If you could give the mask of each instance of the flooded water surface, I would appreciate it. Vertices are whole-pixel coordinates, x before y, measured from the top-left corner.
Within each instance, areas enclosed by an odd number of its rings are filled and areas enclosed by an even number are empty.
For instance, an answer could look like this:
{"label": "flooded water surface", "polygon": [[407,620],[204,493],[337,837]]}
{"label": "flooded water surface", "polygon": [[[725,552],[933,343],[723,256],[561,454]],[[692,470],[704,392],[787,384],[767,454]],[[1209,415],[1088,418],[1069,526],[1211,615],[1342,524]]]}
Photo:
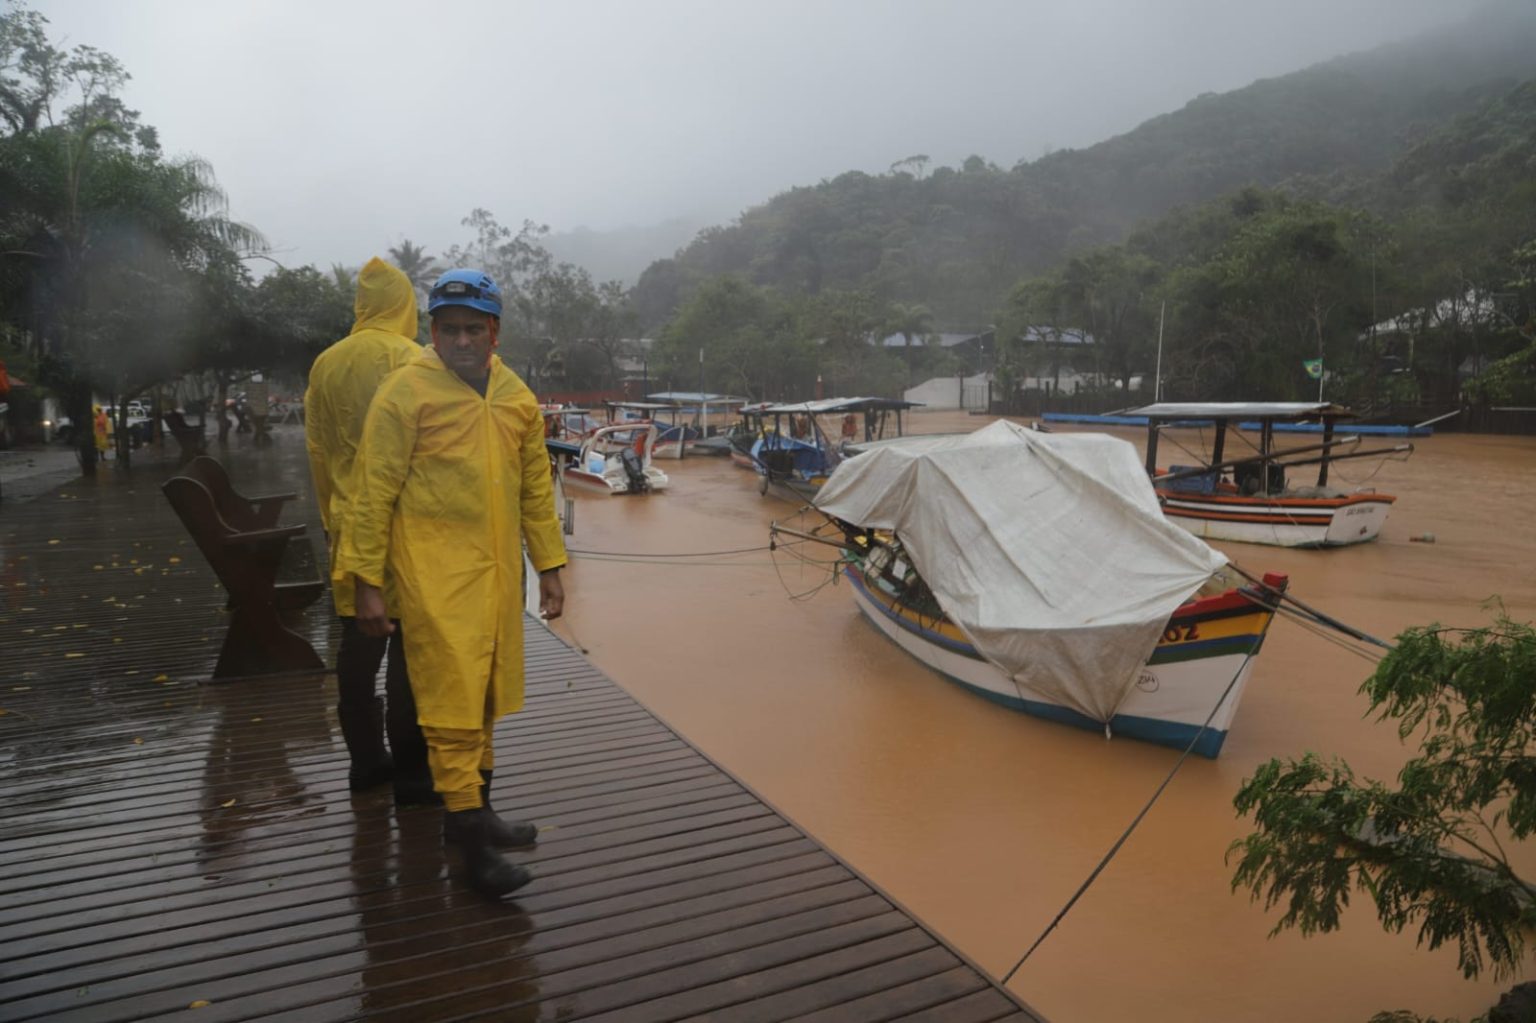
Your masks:
{"label": "flooded water surface", "polygon": [[[1177,757],[1177,752],[1041,721],[993,705],[942,680],[877,633],[825,571],[764,550],[770,521],[794,519],[793,507],[757,493],[756,477],[721,458],[658,462],[674,479],[671,491],[642,498],[577,497],[573,549],[579,553],[567,575],[568,617],[556,631],[588,648],[596,663],[672,726],[996,977],[1005,974],[1044,930],[1144,805]],[[1371,663],[1282,619],[1271,631],[1219,760],[1191,759],[1108,868],[1011,981],[1010,987],[1051,1020],[1363,1021],[1378,1010],[1399,1008],[1469,1019],[1515,981],[1462,981],[1453,950],[1417,951],[1412,934],[1384,935],[1365,896],[1357,897],[1340,933],[1304,939],[1296,932],[1267,937],[1278,916],[1231,889],[1225,850],[1248,830],[1232,809],[1232,795],[1260,762],[1312,750],[1344,756],[1359,774],[1390,780],[1406,754],[1393,726],[1374,723],[1357,691]],[[1358,460],[1334,466],[1331,482],[1347,489],[1365,485],[1399,497],[1377,543],[1310,552],[1239,544],[1217,545],[1249,572],[1286,571],[1299,598],[1381,638],[1429,621],[1474,626],[1490,620],[1481,603],[1499,597],[1514,618],[1536,619],[1536,438],[1443,435],[1421,440],[1407,461]],[[917,432],[969,431],[987,420],[934,412],[914,418]],[[1140,430],[1118,432],[1139,445]]]}

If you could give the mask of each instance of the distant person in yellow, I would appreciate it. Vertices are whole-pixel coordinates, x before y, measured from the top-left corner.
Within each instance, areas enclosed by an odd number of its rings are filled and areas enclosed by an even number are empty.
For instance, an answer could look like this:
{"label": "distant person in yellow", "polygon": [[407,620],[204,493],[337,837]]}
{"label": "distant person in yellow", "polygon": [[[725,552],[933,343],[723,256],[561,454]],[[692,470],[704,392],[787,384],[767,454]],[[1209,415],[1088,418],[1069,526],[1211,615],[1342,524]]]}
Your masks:
{"label": "distant person in yellow", "polygon": [[386,380],[369,408],[334,573],[338,579],[355,579],[358,625],[371,635],[388,635],[394,628],[380,588],[389,576],[405,641],[419,717],[426,736],[434,784],[445,802],[444,843],[461,848],[468,883],[492,897],[507,894],[531,880],[527,869],[505,859],[496,849],[530,845],[538,839],[535,825],[499,818],[487,802],[492,778],[494,722],[523,706],[522,541],[539,576],[540,610],[546,618],[560,617],[564,596],[558,571],[567,562],[556,513],[541,411],[531,390],[496,355],[501,308],[501,293],[492,279],[478,270],[451,270],[438,280],[428,296],[433,346]]}
{"label": "distant person in yellow", "polygon": [[[313,363],[305,396],[305,437],[315,489],[334,562],[358,447],[368,406],[385,377],[417,356],[423,349],[414,339],[419,328],[415,290],[405,273],[375,257],[360,270],[354,305],[355,319],[351,334],[326,349]],[[350,755],[349,787],[357,792],[392,781],[397,805],[441,802],[433,790],[425,746],[409,684],[402,638],[369,635],[358,627],[351,580],[339,578],[332,587],[333,602],[343,628],[337,656],[338,720]],[[384,702],[376,695],[376,674],[388,654]]]}

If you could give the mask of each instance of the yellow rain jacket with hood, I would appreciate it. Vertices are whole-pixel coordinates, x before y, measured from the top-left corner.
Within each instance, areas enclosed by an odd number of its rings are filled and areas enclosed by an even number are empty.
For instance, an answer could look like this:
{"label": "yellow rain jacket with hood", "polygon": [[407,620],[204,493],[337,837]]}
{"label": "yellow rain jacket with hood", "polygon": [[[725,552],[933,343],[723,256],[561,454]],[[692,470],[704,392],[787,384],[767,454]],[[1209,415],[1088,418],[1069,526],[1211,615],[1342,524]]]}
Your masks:
{"label": "yellow rain jacket with hood", "polygon": [[[360,270],[354,306],[355,320],[351,333],[321,354],[312,365],[304,401],[306,444],[316,493],[334,564],[358,445],[368,407],[384,378],[419,354],[423,348],[413,340],[419,331],[416,292],[404,273],[375,256]],[[351,577],[332,583],[333,600],[338,615],[355,616],[355,595]]]}
{"label": "yellow rain jacket with hood", "polygon": [[523,540],[537,572],[564,565],[567,558],[557,517],[541,412],[531,389],[494,356],[484,397],[445,366],[433,349],[425,348],[413,361],[387,379],[375,397],[366,420],[334,571],[335,579],[355,577],[378,587],[390,575],[421,725],[434,728],[481,729],[491,720],[520,709],[523,701]]}

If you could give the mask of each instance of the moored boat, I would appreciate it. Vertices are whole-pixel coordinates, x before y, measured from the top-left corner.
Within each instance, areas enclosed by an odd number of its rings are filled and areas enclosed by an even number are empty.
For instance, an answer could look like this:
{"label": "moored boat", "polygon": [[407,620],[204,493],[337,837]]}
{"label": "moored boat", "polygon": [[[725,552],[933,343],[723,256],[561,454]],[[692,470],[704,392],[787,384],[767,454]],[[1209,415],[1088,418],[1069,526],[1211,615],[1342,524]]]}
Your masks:
{"label": "moored boat", "polygon": [[1252,587],[1232,585],[1223,570],[1226,557],[1166,520],[1131,444],[1097,434],[1046,435],[1000,420],[972,434],[919,437],[880,444],[838,466],[814,502],[836,527],[856,605],[877,628],[918,660],[975,693],[1031,715],[1216,756],[1224,743],[1287,578],[1275,575]]}
{"label": "moored boat", "polygon": [[578,443],[546,439],[555,470],[568,491],[622,495],[635,495],[665,490],[669,483],[668,475],[652,464],[652,451],[657,435],[655,423],[644,422],[608,426],[597,429]]}
{"label": "moored boat", "polygon": [[[859,453],[861,416],[863,442],[883,440],[894,411],[893,436],[901,436],[901,413],[922,403],[886,398],[856,397],[764,406],[757,413],[766,425],[750,450],[751,463],[760,475],[760,492],[798,504],[810,501],[844,457]],[[818,419],[825,416],[839,418],[839,440],[834,443]]]}
{"label": "moored boat", "polygon": [[[1253,403],[1161,403],[1127,411],[1126,416],[1145,417],[1148,427],[1146,466],[1167,517],[1200,538],[1293,547],[1333,547],[1373,541],[1380,533],[1396,497],[1364,488],[1347,491],[1329,484],[1330,467],[1342,460],[1412,452],[1412,443],[1359,451],[1360,436],[1336,433],[1338,424],[1355,416],[1349,409],[1329,403]],[[1162,432],[1179,427],[1208,427],[1213,430],[1211,452],[1196,465],[1158,467],[1158,442]],[[1321,443],[1280,449],[1275,443],[1274,434],[1287,424],[1317,424]],[[1256,423],[1260,440],[1253,451],[1232,459],[1225,451],[1229,433],[1238,424]],[[1316,483],[1297,485],[1289,479],[1288,469],[1317,465]]]}

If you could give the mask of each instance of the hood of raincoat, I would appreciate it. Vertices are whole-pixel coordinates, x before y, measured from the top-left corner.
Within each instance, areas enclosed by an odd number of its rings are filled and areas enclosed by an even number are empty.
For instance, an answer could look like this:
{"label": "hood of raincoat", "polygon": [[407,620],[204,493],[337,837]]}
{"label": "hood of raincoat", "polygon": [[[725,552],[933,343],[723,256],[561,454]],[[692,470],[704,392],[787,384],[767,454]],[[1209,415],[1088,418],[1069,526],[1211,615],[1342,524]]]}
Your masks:
{"label": "hood of raincoat", "polygon": [[352,334],[368,329],[380,330],[413,339],[418,335],[418,315],[416,293],[410,281],[402,271],[377,257],[372,257],[359,273],[357,291],[354,306],[355,322],[352,328]]}

